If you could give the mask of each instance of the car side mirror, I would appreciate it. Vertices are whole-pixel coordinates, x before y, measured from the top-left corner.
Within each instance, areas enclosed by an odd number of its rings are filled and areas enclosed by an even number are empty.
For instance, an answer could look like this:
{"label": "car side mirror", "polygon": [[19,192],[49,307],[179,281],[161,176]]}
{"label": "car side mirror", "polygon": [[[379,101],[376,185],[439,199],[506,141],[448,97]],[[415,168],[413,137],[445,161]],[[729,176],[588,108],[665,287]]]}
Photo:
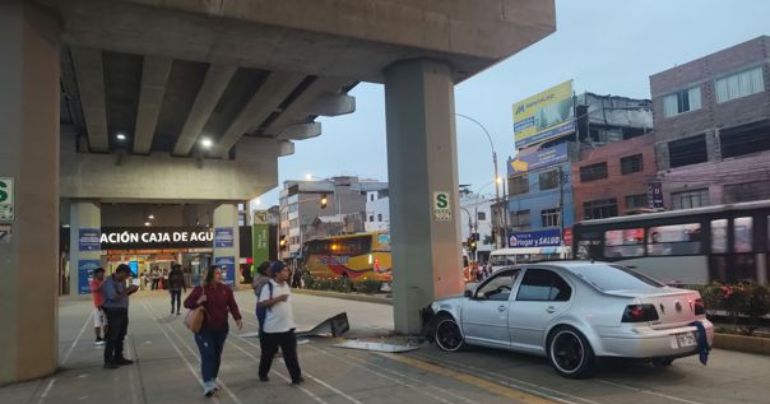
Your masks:
{"label": "car side mirror", "polygon": [[473,299],[473,290],[465,290],[464,295],[464,297]]}

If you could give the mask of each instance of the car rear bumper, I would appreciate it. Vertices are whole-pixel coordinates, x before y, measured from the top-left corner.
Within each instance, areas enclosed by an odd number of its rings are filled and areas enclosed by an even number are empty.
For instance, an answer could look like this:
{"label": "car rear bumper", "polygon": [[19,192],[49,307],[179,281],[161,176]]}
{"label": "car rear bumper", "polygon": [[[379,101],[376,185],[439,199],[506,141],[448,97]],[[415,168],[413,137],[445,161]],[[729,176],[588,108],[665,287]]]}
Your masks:
{"label": "car rear bumper", "polygon": [[[602,349],[597,355],[603,356],[637,358],[641,359],[648,358],[668,358],[688,356],[698,353],[698,346],[678,347],[672,346],[672,338],[676,338],[676,334],[691,333],[697,333],[696,326],[687,326],[673,329],[661,330],[647,329],[636,334],[630,333],[626,335],[611,335],[601,337]],[[710,347],[713,343],[713,324],[706,320],[702,320]]]}

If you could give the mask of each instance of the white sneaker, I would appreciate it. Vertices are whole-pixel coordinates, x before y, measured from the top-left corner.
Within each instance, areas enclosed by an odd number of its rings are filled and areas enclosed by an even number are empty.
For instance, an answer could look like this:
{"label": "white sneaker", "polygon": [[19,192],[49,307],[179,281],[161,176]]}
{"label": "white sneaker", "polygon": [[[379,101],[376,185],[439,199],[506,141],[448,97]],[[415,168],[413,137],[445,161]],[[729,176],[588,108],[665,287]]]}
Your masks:
{"label": "white sneaker", "polygon": [[214,382],[205,382],[203,383],[204,391],[204,396],[207,397],[212,397],[216,391],[216,383]]}

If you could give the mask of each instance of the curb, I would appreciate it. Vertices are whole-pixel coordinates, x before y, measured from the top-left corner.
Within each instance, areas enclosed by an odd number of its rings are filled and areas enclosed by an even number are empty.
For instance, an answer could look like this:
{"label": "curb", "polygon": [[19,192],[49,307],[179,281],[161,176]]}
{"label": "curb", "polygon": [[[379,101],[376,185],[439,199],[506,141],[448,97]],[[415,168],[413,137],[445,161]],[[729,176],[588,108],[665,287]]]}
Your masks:
{"label": "curb", "polygon": [[713,347],[716,348],[747,353],[770,355],[770,338],[755,337],[751,336],[735,335],[731,334],[715,333],[714,336]]}
{"label": "curb", "polygon": [[388,298],[375,296],[328,291],[315,290],[309,289],[292,289],[292,294],[298,294],[307,295],[340,299],[345,300],[355,301],[388,305],[392,305],[392,300]]}

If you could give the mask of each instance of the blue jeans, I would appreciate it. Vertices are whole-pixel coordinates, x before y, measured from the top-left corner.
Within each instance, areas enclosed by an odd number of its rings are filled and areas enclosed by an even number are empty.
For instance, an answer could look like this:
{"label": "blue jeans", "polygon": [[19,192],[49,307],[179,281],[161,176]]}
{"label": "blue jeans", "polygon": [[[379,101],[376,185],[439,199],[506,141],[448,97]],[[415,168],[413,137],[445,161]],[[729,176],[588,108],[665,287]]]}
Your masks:
{"label": "blue jeans", "polygon": [[202,378],[204,382],[212,382],[216,380],[220,367],[222,351],[228,334],[228,330],[214,330],[203,328],[199,333],[195,334],[195,340],[198,346],[201,358],[201,368]]}

